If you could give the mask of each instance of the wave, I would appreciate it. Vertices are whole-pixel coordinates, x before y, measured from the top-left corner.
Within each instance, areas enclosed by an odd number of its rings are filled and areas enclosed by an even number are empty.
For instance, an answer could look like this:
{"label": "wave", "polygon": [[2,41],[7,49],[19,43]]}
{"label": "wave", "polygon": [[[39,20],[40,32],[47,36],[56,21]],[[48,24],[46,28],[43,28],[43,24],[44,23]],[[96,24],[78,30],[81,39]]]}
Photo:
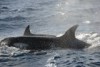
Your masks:
{"label": "wave", "polygon": [[8,12],[9,11],[9,7],[5,6],[0,6],[0,13]]}
{"label": "wave", "polygon": [[11,21],[20,20],[24,20],[28,18],[20,16],[11,17],[13,16],[9,16],[7,17],[6,17],[2,19],[0,19],[0,21]]}

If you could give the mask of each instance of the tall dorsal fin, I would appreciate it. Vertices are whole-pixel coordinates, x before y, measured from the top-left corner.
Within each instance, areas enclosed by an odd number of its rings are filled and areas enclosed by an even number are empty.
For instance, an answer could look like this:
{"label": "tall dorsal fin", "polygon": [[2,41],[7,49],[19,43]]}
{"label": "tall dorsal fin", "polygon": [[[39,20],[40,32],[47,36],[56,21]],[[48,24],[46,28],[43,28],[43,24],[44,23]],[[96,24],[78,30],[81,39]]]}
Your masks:
{"label": "tall dorsal fin", "polygon": [[75,39],[75,32],[78,26],[79,25],[75,25],[73,26],[69,29],[66,31],[68,32],[64,32],[66,33],[62,36],[61,37],[62,40],[71,40]]}
{"label": "tall dorsal fin", "polygon": [[24,33],[24,35],[31,35],[32,33],[30,31],[30,25],[28,25],[25,30]]}

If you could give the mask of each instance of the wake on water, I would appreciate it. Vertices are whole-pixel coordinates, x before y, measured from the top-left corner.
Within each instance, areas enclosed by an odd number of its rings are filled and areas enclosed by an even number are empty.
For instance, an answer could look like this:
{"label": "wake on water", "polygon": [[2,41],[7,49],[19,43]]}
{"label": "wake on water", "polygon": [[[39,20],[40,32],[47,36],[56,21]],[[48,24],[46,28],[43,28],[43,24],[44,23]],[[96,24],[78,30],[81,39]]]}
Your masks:
{"label": "wake on water", "polygon": [[[70,67],[90,67],[99,66],[100,64],[99,57],[100,59],[100,35],[99,35],[96,33],[88,33],[90,34],[85,33],[81,33],[78,35],[76,35],[76,39],[77,38],[91,44],[91,46],[90,47],[83,50],[69,50],[71,49],[62,50],[56,49],[58,50],[51,50],[41,51],[37,51],[33,52],[35,51],[26,50],[22,50],[14,47],[10,47],[2,45],[2,47],[0,47],[0,66],[4,67],[6,66],[11,67],[9,66],[17,67],[15,66],[20,67],[32,67],[33,64],[36,67],[41,67],[39,66],[44,67],[67,67],[65,66]],[[60,36],[62,35],[57,35]]]}

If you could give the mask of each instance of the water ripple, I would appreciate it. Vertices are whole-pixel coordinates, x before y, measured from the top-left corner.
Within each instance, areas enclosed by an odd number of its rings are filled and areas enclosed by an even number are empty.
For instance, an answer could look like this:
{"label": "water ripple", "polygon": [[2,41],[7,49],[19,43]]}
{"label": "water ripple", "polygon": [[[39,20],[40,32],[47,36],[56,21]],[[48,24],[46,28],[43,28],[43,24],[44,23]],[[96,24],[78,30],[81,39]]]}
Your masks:
{"label": "water ripple", "polygon": [[10,16],[8,17],[7,17],[0,19],[0,21],[15,21],[18,20],[16,21],[20,20],[24,20],[28,18],[21,16],[16,16],[14,17]]}

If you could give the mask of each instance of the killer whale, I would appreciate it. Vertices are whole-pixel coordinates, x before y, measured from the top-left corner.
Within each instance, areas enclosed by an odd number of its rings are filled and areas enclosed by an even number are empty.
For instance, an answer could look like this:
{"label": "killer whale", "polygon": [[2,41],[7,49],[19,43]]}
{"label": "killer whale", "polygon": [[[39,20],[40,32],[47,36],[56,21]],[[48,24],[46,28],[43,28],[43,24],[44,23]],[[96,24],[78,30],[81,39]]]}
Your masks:
{"label": "killer whale", "polygon": [[[34,50],[44,50],[53,48],[57,48],[66,49],[66,48],[73,49],[83,49],[90,46],[91,45],[87,43],[77,39],[75,36],[75,32],[78,26],[79,25],[76,25],[72,26],[69,30],[68,29],[66,33],[65,31],[65,34],[59,37],[43,37],[39,36],[41,37],[37,36],[39,37],[31,36],[25,36],[11,37],[6,38],[2,40],[1,40],[0,44],[3,45],[11,46],[16,47],[21,49]],[[21,43],[20,45],[18,44]]]}
{"label": "killer whale", "polygon": [[44,37],[42,36],[47,37],[57,37],[55,35],[51,35],[43,34],[32,34],[30,30],[30,25],[28,25],[25,29],[24,34],[22,35],[27,36],[37,36],[35,37],[39,36],[39,37],[41,36]]}

